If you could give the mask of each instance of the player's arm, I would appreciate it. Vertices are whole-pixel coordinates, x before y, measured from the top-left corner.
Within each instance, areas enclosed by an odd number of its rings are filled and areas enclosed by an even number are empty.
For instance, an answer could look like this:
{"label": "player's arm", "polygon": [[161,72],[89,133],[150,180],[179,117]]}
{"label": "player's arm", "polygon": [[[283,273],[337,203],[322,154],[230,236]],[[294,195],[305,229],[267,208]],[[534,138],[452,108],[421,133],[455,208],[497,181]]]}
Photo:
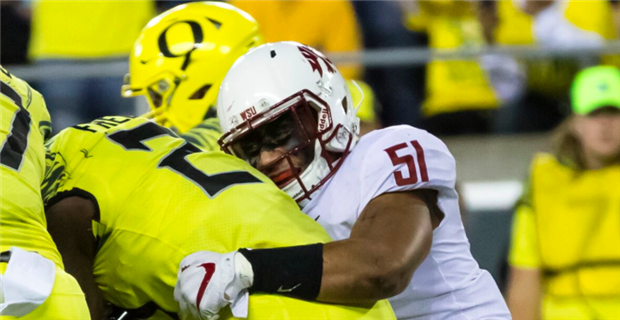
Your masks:
{"label": "player's arm", "polygon": [[93,265],[96,252],[96,243],[92,231],[92,220],[96,213],[95,206],[91,200],[73,196],[62,199],[49,207],[46,211],[48,229],[63,259],[66,271],[75,277],[85,294],[90,311],[92,320],[104,319],[105,313],[102,295],[95,282],[93,272]]}
{"label": "player's arm", "polygon": [[432,242],[433,228],[437,226],[441,218],[438,209],[432,209],[436,204],[436,192],[428,189],[403,192],[382,194],[371,201],[366,207],[353,227],[350,238],[343,240],[325,244],[323,255],[323,272],[320,291],[317,300],[325,302],[344,303],[373,302],[396,295],[403,291],[411,280],[414,272],[429,253]]}
{"label": "player's arm", "polygon": [[431,247],[433,228],[439,225],[443,215],[437,206],[437,191],[424,189],[383,194],[370,201],[353,227],[350,238],[329,243],[298,247],[239,251],[251,264],[253,272],[253,283],[251,291],[281,294],[308,300],[316,300],[324,302],[351,304],[370,303],[399,294],[409,283],[416,269],[426,257]]}
{"label": "player's arm", "polygon": [[[335,303],[358,304],[374,303],[378,300],[396,295],[406,287],[416,269],[426,257],[431,247],[433,229],[438,226],[443,216],[437,205],[437,191],[422,189],[410,191],[382,194],[369,203],[354,226],[349,239],[329,243],[281,248],[253,250],[244,249],[224,255],[205,251],[192,254],[182,262],[174,297],[185,306],[197,313],[214,314],[248,288],[252,292],[280,294],[303,299]],[[202,266],[212,264],[215,271],[208,286],[201,286],[205,274],[191,272],[193,265]]]}

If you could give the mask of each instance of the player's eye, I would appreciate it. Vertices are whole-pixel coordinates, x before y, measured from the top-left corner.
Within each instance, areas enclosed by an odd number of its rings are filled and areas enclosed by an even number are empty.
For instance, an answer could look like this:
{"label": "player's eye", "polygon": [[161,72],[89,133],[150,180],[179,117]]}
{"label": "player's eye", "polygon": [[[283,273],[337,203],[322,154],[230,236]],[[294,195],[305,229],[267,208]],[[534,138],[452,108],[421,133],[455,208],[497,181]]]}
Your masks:
{"label": "player's eye", "polygon": [[290,141],[292,136],[295,129],[295,125],[294,120],[290,114],[281,116],[281,117],[265,126],[262,136],[263,136],[263,147],[270,149],[274,149],[278,147],[285,147],[288,142]]}
{"label": "player's eye", "polygon": [[236,155],[243,159],[252,163],[253,159],[257,158],[259,156],[261,144],[261,140],[255,135],[251,134],[245,137],[244,137],[234,144],[233,149],[235,151]]}

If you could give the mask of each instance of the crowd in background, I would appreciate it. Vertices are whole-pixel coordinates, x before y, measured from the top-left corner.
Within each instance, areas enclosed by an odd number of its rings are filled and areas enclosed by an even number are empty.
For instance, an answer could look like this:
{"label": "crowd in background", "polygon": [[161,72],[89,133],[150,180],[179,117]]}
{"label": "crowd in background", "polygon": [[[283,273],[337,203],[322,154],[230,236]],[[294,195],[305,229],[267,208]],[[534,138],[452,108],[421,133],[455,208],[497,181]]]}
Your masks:
{"label": "crowd in background", "polygon": [[[620,31],[620,4],[616,1],[459,1],[234,1],[230,1],[257,19],[268,42],[294,40],[313,46],[328,53],[358,51],[364,49],[411,47],[442,49],[480,48],[486,46],[531,44],[550,47],[568,47],[601,46],[608,40],[616,40]],[[423,128],[440,135],[545,131],[554,127],[569,113],[567,91],[572,77],[581,68],[599,63],[618,64],[617,56],[517,60],[509,56],[496,54],[460,61],[434,61],[421,66],[371,67],[350,64],[340,67],[345,78],[365,81],[374,92],[374,102],[366,120],[377,126],[408,124]],[[65,63],[88,63],[94,60],[125,60],[136,37],[149,18],[184,1],[126,1],[92,2],[11,1],[2,3],[2,64],[61,65]],[[34,85],[46,95],[55,123],[55,130],[105,114],[129,113],[133,110],[131,101],[119,98],[118,89],[122,82],[121,76],[82,80],[42,81]]]}
{"label": "crowd in background", "polygon": [[[534,162],[529,186],[541,186],[526,194],[519,206],[510,263],[529,287],[520,292],[513,284],[511,304],[526,312],[531,306],[515,298],[538,283],[554,281],[547,292],[561,298],[545,302],[549,312],[560,310],[557,304],[572,303],[565,296],[603,295],[614,297],[609,301],[593,300],[573,306],[573,313],[592,318],[603,318],[597,312],[620,315],[619,287],[620,246],[603,250],[587,249],[617,241],[620,197],[618,151],[610,151],[611,160],[600,167],[576,161],[595,151],[582,151],[588,144],[587,130],[569,129],[584,121],[586,113],[575,107],[575,98],[569,95],[574,76],[585,67],[602,64],[620,67],[620,55],[585,56],[568,58],[520,59],[500,54],[486,54],[470,60],[436,60],[420,66],[368,67],[352,64],[338,67],[345,78],[360,81],[368,103],[360,115],[369,129],[407,123],[441,136],[465,134],[494,133],[501,134],[552,130],[568,117],[567,121],[559,130],[563,132],[578,130],[573,144],[580,152],[567,163],[562,155],[540,156]],[[569,48],[598,47],[620,38],[620,1],[510,1],[265,1],[253,2],[232,0],[232,4],[246,11],[258,21],[267,42],[294,40],[307,44],[327,53],[386,48],[413,47],[440,49],[481,48],[487,46],[522,45]],[[1,61],[3,65],[20,64],[48,65],[85,64],[94,61],[120,61],[126,59],[142,27],[159,12],[172,8],[183,1],[118,1],[100,2],[2,1]],[[133,100],[120,98],[120,90],[123,80],[121,76],[86,79],[42,80],[32,84],[45,96],[56,130],[104,115],[134,113]],[[542,211],[557,202],[548,202],[552,197],[577,218],[566,226],[582,237],[580,252],[557,256],[535,253],[540,241],[550,240],[549,250],[559,248],[559,244],[541,231],[540,224],[551,227],[560,215],[555,209],[550,216],[534,218],[536,210]],[[608,190],[601,193],[585,193],[582,203],[599,205],[598,217],[609,220],[607,224],[597,224],[570,200],[571,195],[598,187]],[[588,279],[605,276],[610,285],[587,285]],[[565,181],[566,189],[543,189],[549,185],[557,186],[558,179]],[[619,125],[611,120],[601,120],[599,127]],[[601,235],[591,242],[589,231]],[[566,278],[555,278],[569,268]],[[609,117],[619,117],[612,107]],[[598,260],[605,262],[602,269],[595,264]],[[579,224],[589,226],[579,232]],[[603,226],[616,227],[607,231]]]}

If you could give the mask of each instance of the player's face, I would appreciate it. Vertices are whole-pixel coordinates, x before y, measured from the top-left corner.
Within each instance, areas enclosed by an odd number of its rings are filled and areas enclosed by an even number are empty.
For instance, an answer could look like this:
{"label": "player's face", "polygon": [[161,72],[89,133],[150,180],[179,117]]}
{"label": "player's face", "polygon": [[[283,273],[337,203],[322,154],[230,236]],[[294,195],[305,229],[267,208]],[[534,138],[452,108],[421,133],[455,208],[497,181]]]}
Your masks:
{"label": "player's face", "polygon": [[306,108],[300,108],[297,112],[298,117],[295,117],[291,111],[285,113],[273,121],[259,127],[238,142],[234,147],[236,153],[246,160],[253,166],[262,172],[275,182],[278,187],[282,188],[295,180],[310,164],[314,157],[314,144],[316,133],[316,119]]}
{"label": "player's face", "polygon": [[620,109],[614,107],[600,108],[588,115],[582,116],[577,116],[574,124],[574,128],[585,152],[588,156],[595,159],[599,162],[606,163],[620,157]]}

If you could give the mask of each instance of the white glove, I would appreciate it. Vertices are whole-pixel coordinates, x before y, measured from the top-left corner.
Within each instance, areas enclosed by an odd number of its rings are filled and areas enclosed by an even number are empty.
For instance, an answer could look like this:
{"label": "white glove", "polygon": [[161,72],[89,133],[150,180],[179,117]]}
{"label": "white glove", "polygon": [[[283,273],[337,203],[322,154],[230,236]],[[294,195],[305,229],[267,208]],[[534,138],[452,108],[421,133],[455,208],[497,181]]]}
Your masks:
{"label": "white glove", "polygon": [[217,320],[221,309],[230,303],[233,316],[240,318],[247,317],[249,298],[248,288],[253,284],[253,274],[251,265],[244,256],[236,251],[226,254],[222,254],[206,251],[200,251],[185,257],[180,264],[177,281],[174,292],[174,298],[180,305],[180,313],[181,319]]}

